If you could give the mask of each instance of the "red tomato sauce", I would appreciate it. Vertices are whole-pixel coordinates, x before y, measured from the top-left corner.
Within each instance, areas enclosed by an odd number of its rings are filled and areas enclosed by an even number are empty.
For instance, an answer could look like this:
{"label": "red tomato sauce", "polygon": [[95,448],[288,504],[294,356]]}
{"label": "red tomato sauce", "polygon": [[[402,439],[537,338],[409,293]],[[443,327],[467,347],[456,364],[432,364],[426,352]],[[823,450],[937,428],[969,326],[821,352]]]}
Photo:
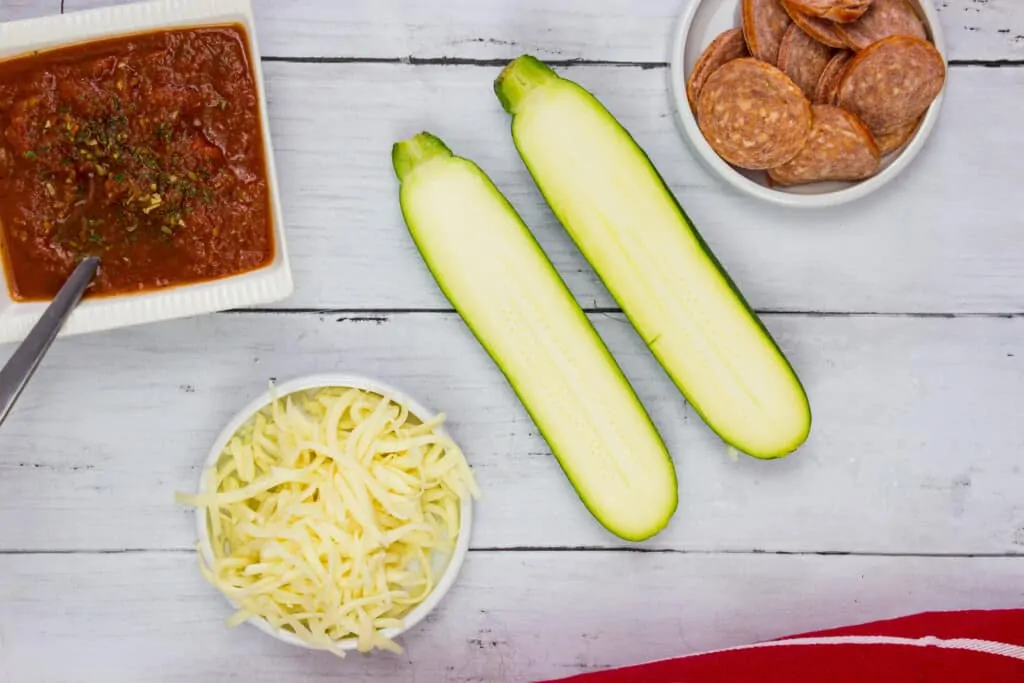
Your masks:
{"label": "red tomato sauce", "polygon": [[114,295],[217,279],[263,267],[273,261],[275,249],[256,83],[243,26],[230,26],[163,31],[101,41],[0,61],[0,232],[9,292],[16,301],[52,299],[79,260],[91,254],[101,257],[101,266],[87,296]]}

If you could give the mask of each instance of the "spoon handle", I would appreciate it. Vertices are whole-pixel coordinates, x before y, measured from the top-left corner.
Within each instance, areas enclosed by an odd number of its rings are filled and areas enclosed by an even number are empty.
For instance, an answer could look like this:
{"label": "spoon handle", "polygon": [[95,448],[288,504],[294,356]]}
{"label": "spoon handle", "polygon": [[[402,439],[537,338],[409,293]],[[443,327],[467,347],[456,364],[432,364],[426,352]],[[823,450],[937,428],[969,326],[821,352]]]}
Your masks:
{"label": "spoon handle", "polygon": [[0,425],[4,421],[70,314],[78,304],[95,274],[99,264],[98,257],[89,257],[80,262],[24,340],[0,371]]}

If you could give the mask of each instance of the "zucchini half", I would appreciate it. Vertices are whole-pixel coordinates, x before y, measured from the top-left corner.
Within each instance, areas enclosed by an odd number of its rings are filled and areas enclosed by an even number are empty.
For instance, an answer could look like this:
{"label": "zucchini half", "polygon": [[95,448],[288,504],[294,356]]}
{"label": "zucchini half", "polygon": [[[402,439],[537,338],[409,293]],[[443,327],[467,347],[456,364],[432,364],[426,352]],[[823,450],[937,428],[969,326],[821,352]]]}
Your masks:
{"label": "zucchini half", "polygon": [[736,449],[760,459],[786,456],[804,443],[811,429],[811,411],[804,389],[786,358],[710,250],[643,150],[595,97],[533,57],[523,56],[512,62],[496,80],[495,91],[506,111],[512,114],[512,137],[521,157],[552,210],[687,400],[717,434]]}

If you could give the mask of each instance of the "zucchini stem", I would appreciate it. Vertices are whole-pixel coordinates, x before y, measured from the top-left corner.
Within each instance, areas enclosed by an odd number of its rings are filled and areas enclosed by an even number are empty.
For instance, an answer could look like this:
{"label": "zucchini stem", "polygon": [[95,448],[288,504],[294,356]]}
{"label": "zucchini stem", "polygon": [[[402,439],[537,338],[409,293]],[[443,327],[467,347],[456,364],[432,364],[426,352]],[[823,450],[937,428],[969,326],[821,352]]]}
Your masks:
{"label": "zucchini stem", "polygon": [[441,139],[428,132],[422,132],[409,139],[393,144],[392,159],[395,172],[400,182],[404,180],[411,172],[436,158],[448,158],[452,156],[452,152]]}
{"label": "zucchini stem", "polygon": [[515,115],[523,102],[534,91],[540,87],[559,79],[558,75],[548,66],[531,55],[524,55],[512,61],[502,72],[496,80],[494,86],[495,93],[505,110],[511,115]]}

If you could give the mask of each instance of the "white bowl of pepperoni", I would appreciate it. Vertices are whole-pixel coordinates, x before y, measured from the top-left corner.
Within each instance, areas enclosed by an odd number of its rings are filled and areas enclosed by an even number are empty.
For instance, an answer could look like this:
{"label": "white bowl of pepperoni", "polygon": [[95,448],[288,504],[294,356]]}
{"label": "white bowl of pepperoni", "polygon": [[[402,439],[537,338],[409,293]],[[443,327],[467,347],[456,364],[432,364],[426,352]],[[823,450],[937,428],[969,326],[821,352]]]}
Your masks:
{"label": "white bowl of pepperoni", "polygon": [[681,16],[671,46],[670,93],[679,129],[704,164],[715,174],[740,191],[775,204],[804,208],[835,206],[864,197],[891,181],[913,161],[930,135],[942,106],[946,74],[945,41],[935,8],[926,0],[699,0],[688,5]]}

